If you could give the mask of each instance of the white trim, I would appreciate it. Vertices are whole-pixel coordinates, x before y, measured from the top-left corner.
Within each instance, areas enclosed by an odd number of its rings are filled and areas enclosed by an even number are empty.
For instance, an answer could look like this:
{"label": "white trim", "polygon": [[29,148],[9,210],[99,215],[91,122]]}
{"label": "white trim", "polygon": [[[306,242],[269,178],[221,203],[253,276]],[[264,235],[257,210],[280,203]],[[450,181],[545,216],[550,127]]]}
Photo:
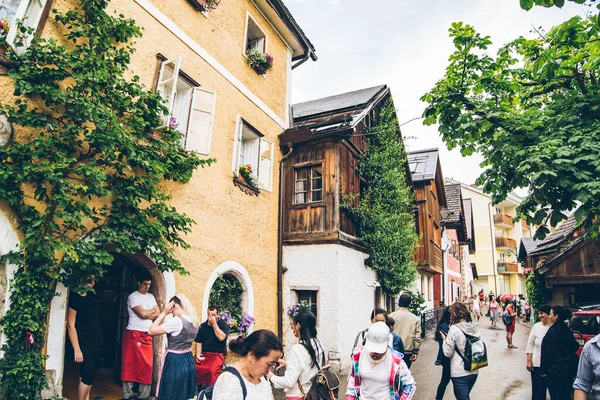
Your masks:
{"label": "white trim", "polygon": [[225,78],[245,96],[258,107],[283,129],[289,128],[284,121],[260,99],[253,93],[237,78],[188,35],[178,26],[153,5],[149,0],[135,0],[146,12],[154,18],[209,64],[213,68]]}
{"label": "white trim", "polygon": [[263,34],[264,36],[264,48],[263,53],[266,54],[268,53],[268,36],[266,32],[252,15],[247,10],[246,15],[245,30],[244,37],[244,41],[242,49],[242,54],[244,58],[246,57],[248,37],[248,33],[249,19],[253,19],[252,20]]}
{"label": "white trim", "polygon": [[445,272],[447,272],[449,276],[450,275],[456,277],[461,278],[461,274],[455,271],[449,269]]}
{"label": "white trim", "polygon": [[292,50],[292,46],[285,40],[277,28],[271,23],[269,18],[263,12],[254,0],[250,0],[253,5],[254,5],[256,9],[262,16],[265,20],[271,27],[273,30],[286,46],[288,50]]}
{"label": "white trim", "polygon": [[208,317],[209,298],[212,287],[217,278],[225,273],[229,273],[235,276],[241,283],[244,289],[244,293],[242,301],[242,310],[254,317],[254,291],[252,282],[246,269],[239,263],[232,261],[226,261],[217,267],[210,276],[205,287],[202,306],[202,320],[205,321]]}

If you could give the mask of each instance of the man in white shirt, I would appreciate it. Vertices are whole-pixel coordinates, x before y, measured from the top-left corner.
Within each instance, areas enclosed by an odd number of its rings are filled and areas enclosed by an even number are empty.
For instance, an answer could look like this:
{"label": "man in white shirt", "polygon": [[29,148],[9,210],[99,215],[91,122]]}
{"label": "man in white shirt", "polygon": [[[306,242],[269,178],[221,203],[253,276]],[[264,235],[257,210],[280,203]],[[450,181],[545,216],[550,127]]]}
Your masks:
{"label": "man in white shirt", "polygon": [[138,280],[138,290],[129,295],[127,305],[129,319],[127,327],[123,335],[122,344],[122,367],[121,374],[123,393],[125,399],[134,397],[133,387],[135,382],[139,384],[138,400],[145,400],[149,397],[152,383],[153,359],[152,338],[148,334],[148,330],[153,320],[159,316],[160,311],[155,298],[149,291],[151,284],[151,280],[147,279]]}

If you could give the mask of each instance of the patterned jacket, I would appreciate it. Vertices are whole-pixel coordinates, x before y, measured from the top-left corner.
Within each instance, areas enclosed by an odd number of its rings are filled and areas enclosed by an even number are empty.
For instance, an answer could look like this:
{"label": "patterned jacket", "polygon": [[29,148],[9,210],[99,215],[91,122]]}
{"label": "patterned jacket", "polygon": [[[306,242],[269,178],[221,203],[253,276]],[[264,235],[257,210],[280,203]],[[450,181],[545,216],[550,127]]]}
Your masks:
{"label": "patterned jacket", "polygon": [[[416,385],[409,369],[403,359],[403,355],[391,349],[392,359],[392,367],[390,371],[389,380],[390,400],[409,400],[413,398],[416,390]],[[353,400],[359,398],[361,381],[359,373],[359,361],[364,348],[363,346],[359,346],[355,350],[352,357],[353,361],[350,370],[348,380],[348,386],[346,394],[346,400]]]}

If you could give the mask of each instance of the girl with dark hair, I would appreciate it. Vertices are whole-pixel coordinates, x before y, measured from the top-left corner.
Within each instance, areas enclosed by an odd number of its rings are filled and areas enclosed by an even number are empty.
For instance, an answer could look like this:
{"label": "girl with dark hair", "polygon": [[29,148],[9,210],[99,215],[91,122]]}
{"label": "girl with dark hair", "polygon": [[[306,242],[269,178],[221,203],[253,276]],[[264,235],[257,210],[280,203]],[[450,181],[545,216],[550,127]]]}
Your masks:
{"label": "girl with dark hair", "polygon": [[229,349],[242,357],[233,364],[233,370],[228,368],[221,374],[215,383],[212,395],[212,400],[273,400],[271,387],[265,376],[277,365],[283,350],[281,342],[273,332],[266,330],[257,330],[245,338],[240,337],[230,342]]}
{"label": "girl with dark hair", "polygon": [[557,400],[570,399],[573,389],[573,383],[577,370],[578,359],[576,352],[579,348],[579,344],[575,339],[572,332],[564,322],[570,318],[570,313],[566,308],[558,306],[552,306],[548,317],[548,321],[550,325],[546,334],[543,338],[541,346],[541,360],[539,369],[539,373],[541,377],[545,378],[545,382],[552,400]]}
{"label": "girl with dark hair", "polygon": [[[158,400],[186,400],[194,397],[196,389],[195,367],[191,350],[191,346],[199,328],[200,322],[190,301],[182,294],[176,294],[164,308],[162,312],[149,328],[148,334],[152,336],[167,334],[167,347],[163,357],[162,368],[157,387],[157,394]],[[172,318],[165,320],[168,314],[172,314]]]}
{"label": "girl with dark hair", "polygon": [[320,342],[317,338],[316,319],[315,315],[309,311],[299,311],[293,318],[291,327],[295,337],[298,338],[298,342],[292,346],[287,356],[287,360],[283,363],[286,367],[285,376],[275,376],[273,372],[269,372],[268,377],[275,389],[284,389],[286,395],[286,399],[300,400],[304,398],[304,394],[308,393],[311,387],[312,380],[320,368],[325,365],[325,357],[323,348]]}
{"label": "girl with dark hair", "polygon": [[471,391],[478,377],[478,371],[469,371],[465,370],[463,357],[465,353],[467,339],[466,334],[479,338],[480,334],[477,324],[471,322],[470,312],[467,305],[460,303],[453,303],[448,307],[449,313],[449,320],[451,325],[447,335],[440,333],[443,340],[443,352],[446,357],[450,358],[450,372],[455,396],[457,400],[469,400]]}
{"label": "girl with dark hair", "polygon": [[436,327],[435,338],[439,345],[438,354],[435,364],[437,365],[441,365],[443,369],[441,380],[437,389],[436,400],[440,400],[443,399],[447,386],[451,380],[450,359],[444,355],[443,348],[443,339],[442,335],[447,335],[450,327],[450,313],[447,307],[443,312],[441,317]]}

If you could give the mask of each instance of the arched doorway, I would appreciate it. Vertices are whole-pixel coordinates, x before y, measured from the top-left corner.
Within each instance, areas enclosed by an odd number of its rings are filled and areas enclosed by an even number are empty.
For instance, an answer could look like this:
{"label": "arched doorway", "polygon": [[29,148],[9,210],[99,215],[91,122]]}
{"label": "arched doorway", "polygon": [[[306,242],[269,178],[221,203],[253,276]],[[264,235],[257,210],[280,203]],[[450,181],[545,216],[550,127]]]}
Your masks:
{"label": "arched doorway", "polygon": [[[137,279],[152,279],[152,285],[150,291],[155,297],[162,310],[167,296],[172,295],[174,291],[170,289],[164,274],[160,272],[152,261],[144,255],[135,255],[113,254],[114,261],[103,277],[97,281],[95,289],[101,312],[100,319],[104,344],[102,359],[99,363],[96,381],[92,387],[91,397],[101,397],[107,400],[118,399],[122,398],[122,393],[120,376],[121,366],[121,339],[128,322],[127,301],[128,295],[137,289]],[[79,380],[79,367],[73,360],[73,351],[67,334],[65,335],[64,350],[63,397],[72,399],[77,398],[77,388]],[[154,365],[153,380],[155,385],[158,378],[160,359],[163,349],[163,336],[154,337],[153,345],[154,351]]]}

